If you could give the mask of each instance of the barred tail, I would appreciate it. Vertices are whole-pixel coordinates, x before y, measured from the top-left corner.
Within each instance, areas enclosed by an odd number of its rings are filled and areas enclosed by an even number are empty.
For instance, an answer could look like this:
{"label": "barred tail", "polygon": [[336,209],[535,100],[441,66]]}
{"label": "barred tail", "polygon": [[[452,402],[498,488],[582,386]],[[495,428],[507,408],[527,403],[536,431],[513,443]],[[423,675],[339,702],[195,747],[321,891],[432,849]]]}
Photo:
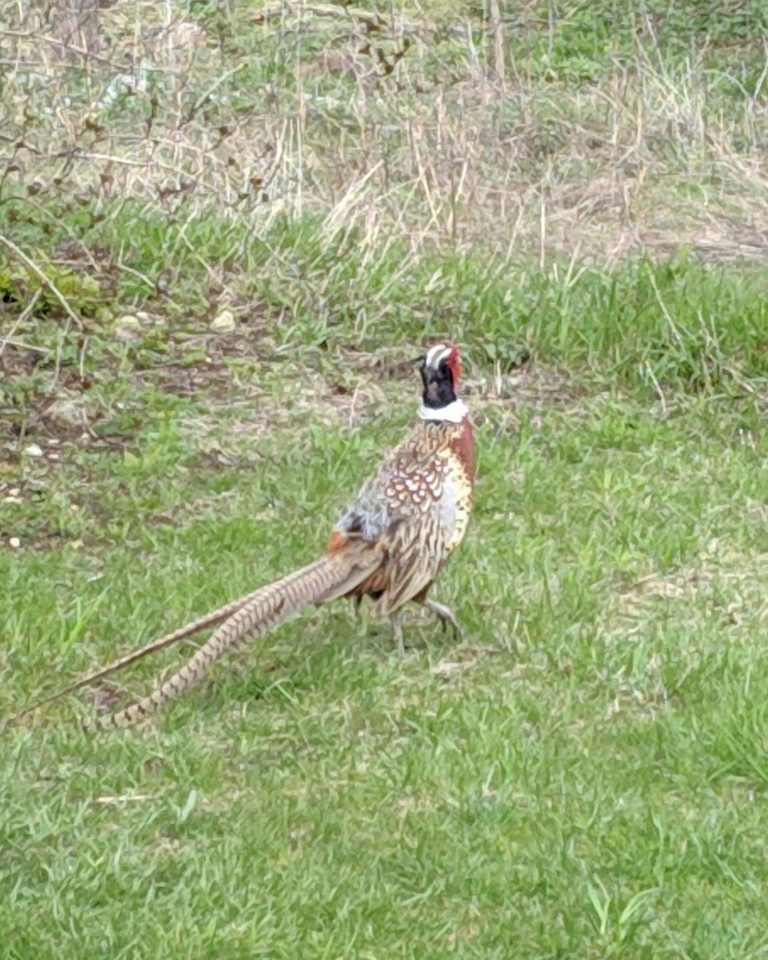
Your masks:
{"label": "barred tail", "polygon": [[215,632],[185,665],[148,695],[116,713],[98,719],[86,727],[92,733],[130,725],[177,696],[200,680],[215,662],[228,652],[238,650],[251,641],[263,635],[293,614],[310,604],[323,602],[343,595],[356,587],[380,566],[382,557],[381,549],[371,544],[366,544],[359,550],[348,549],[322,558],[251,594]]}
{"label": "barred tail", "polygon": [[241,608],[257,596],[258,591],[242,597],[187,624],[116,660],[95,672],[89,674],[26,707],[21,711],[8,719],[0,730],[2,732],[14,725],[25,716],[44,706],[116,672],[126,666],[130,665],[152,653],[156,652],[176,643],[212,626],[216,626],[229,618]]}

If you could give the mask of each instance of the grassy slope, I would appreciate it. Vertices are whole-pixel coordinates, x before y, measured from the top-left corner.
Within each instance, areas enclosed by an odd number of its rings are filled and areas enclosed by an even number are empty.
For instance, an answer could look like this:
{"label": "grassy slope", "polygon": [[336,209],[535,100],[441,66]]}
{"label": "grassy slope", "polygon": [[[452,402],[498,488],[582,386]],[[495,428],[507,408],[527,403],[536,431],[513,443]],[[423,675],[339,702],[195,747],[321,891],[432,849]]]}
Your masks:
{"label": "grassy slope", "polygon": [[[201,6],[193,12],[226,49],[216,73],[256,50],[237,76],[240,101],[213,102],[189,135],[191,145],[255,100],[267,127],[292,113],[264,97],[265,72],[284,98],[295,97],[298,75],[312,95],[341,99],[303,117],[304,155],[283,143],[282,210],[218,209],[205,197],[157,199],[154,180],[118,182],[113,197],[89,189],[100,163],[78,169],[55,191],[44,163],[14,172],[0,208],[0,233],[29,255],[78,316],[69,324],[52,289],[6,244],[0,392],[0,701],[2,713],[316,554],[339,508],[409,419],[413,376],[403,362],[423,340],[450,334],[466,346],[468,392],[478,423],[481,472],[472,533],[438,586],[467,628],[459,645],[414,613],[408,659],[397,662],[388,633],[340,604],[288,624],[142,730],[89,740],[70,722],[93,705],[59,704],[1,741],[0,928],[7,957],[513,957],[754,958],[765,956],[765,609],[765,386],[768,340],[763,276],[751,269],[702,267],[695,258],[583,262],[601,233],[614,251],[624,215],[649,224],[664,206],[648,184],[665,171],[684,210],[680,230],[710,222],[726,260],[733,223],[758,231],[760,167],[736,176],[761,143],[760,82],[759,5],[733,4],[727,17],[700,19],[667,5],[530,4],[508,22],[506,70],[517,69],[513,97],[484,90],[499,112],[480,135],[505,132],[514,148],[503,163],[553,200],[599,174],[622,179],[620,165],[573,151],[565,140],[632,111],[634,67],[642,77],[649,129],[640,151],[637,203],[599,224],[601,207],[544,209],[546,238],[523,201],[505,221],[478,186],[463,208],[444,168],[421,169],[417,138],[459,133],[446,69],[476,89],[494,59],[475,9],[473,48],[451,3],[439,7],[455,30],[399,67],[410,96],[368,88],[326,58],[328,36],[287,24],[277,38]],[[389,180],[349,193],[367,162],[361,143],[394,156]],[[444,92],[448,121],[419,128],[418,80]],[[176,650],[115,681],[122,696],[145,690],[155,673],[182,658]],[[148,102],[133,98],[106,118],[118,154],[122,124]],[[204,167],[225,196],[241,173],[226,173],[214,151]],[[207,323],[223,306],[233,309],[238,329],[216,334]],[[624,99],[612,119],[594,112],[593,91]],[[210,85],[205,58],[191,75],[192,101]],[[331,20],[331,52],[359,50]],[[168,124],[186,95],[158,103],[158,124]],[[345,111],[362,90],[371,127]],[[293,186],[301,157],[308,162],[300,203]],[[505,238],[518,214],[522,238],[511,253]],[[658,111],[674,110],[681,124],[654,127]],[[634,128],[617,127],[620,154]],[[408,110],[412,141],[397,133]],[[703,116],[710,139],[695,140]]]}
{"label": "grassy slope", "polygon": [[[338,606],[285,626],[235,672],[230,664],[149,730],[95,741],[49,721],[71,717],[67,708],[52,710],[47,723],[6,740],[4,841],[7,890],[1,916],[18,956],[115,955],[137,942],[153,955],[378,956],[605,956],[622,947],[632,956],[758,956],[765,934],[762,890],[765,664],[760,636],[766,564],[762,531],[764,441],[750,444],[755,418],[694,400],[667,417],[648,403],[604,393],[570,410],[523,415],[517,440],[508,415],[497,412],[480,430],[482,469],[476,523],[460,559],[442,581],[440,595],[455,601],[468,637],[456,647],[428,623],[409,631],[415,649],[402,666],[393,655],[387,631],[372,631]],[[75,544],[14,556],[10,596],[35,598],[9,614],[13,703],[24,699],[52,667],[57,682],[314,554],[342,490],[352,489],[376,450],[399,434],[394,408],[387,424],[351,432],[325,428],[320,419],[299,428],[292,454],[277,439],[245,446],[249,467],[214,475],[185,472],[174,454],[173,432],[147,430],[141,459],[118,462],[92,490],[109,504],[116,545],[89,550]],[[178,525],[152,523],[157,510],[176,508]],[[140,668],[131,689],[145,688],[157,664]],[[70,946],[62,952],[61,927],[72,929]]]}

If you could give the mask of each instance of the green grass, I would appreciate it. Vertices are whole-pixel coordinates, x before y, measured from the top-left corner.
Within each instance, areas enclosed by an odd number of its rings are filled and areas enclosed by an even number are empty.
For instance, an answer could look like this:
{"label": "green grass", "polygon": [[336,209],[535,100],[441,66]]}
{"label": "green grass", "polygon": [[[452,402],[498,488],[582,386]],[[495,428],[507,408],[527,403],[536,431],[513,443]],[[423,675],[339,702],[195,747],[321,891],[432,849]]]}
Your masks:
{"label": "green grass", "polygon": [[[4,958],[520,958],[526,960],[756,960],[768,956],[765,900],[768,668],[765,637],[768,345],[765,268],[765,13],[759,2],[532,2],[501,6],[501,29],[492,4],[359,3],[335,14],[285,7],[261,23],[251,3],[119,4],[102,9],[99,59],[56,57],[56,21],[20,20],[0,35],[4,63],[0,189],[0,720],[89,670],[317,556],[338,513],[413,417],[418,383],[409,362],[424,344],[450,337],[463,347],[466,395],[476,419],[480,471],[471,532],[435,587],[466,628],[458,643],[417,610],[406,625],[407,658],[398,661],[388,629],[341,602],[303,614],[212,674],[145,726],[94,739],[77,725],[97,708],[88,691],[49,706],[0,737],[0,954]],[[192,653],[191,642],[116,676],[99,691],[127,702]]]}
{"label": "green grass", "polygon": [[[290,623],[165,712],[149,729],[93,739],[77,732],[69,705],[51,708],[30,728],[7,735],[4,748],[3,886],[0,916],[8,956],[160,955],[229,956],[508,956],[759,957],[766,934],[763,904],[766,667],[762,641],[766,560],[762,527],[765,444],[754,402],[676,394],[674,412],[644,394],[615,390],[608,379],[562,409],[475,396],[481,469],[476,515],[468,541],[442,578],[438,594],[455,603],[468,635],[458,646],[417,616],[409,631],[410,655],[398,663],[387,631],[357,620],[341,603]],[[238,468],[191,469],[209,439],[193,416],[185,427],[162,411],[148,417],[131,453],[95,456],[73,450],[25,532],[49,522],[66,541],[58,547],[2,552],[5,579],[4,712],[99,662],[316,555],[337,509],[402,427],[404,383],[385,390],[381,415],[349,432],[317,410],[267,437],[242,435]],[[76,499],[72,476],[88,470],[90,515],[71,521],[63,498]],[[123,690],[145,690],[161,663],[155,661],[118,680]],[[214,414],[222,448],[237,421],[223,408]]]}

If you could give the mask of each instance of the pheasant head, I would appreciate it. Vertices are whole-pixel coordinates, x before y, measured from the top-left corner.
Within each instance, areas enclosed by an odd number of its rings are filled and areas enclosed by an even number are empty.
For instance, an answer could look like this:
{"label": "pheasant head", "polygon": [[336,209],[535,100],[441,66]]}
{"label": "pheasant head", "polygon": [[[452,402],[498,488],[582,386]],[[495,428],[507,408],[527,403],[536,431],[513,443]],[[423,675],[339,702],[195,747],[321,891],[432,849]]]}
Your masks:
{"label": "pheasant head", "polygon": [[467,413],[465,405],[457,396],[456,389],[458,384],[461,368],[460,354],[456,346],[449,344],[439,344],[429,349],[421,360],[420,371],[423,384],[422,404],[420,415],[422,419],[437,420],[447,420],[458,423]]}

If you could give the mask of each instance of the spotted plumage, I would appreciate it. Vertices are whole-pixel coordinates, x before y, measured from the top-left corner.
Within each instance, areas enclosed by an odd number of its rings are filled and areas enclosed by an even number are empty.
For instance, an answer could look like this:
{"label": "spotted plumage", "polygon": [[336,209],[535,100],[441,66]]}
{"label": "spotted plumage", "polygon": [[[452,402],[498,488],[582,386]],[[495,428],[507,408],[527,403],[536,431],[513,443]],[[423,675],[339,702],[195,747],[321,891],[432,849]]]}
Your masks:
{"label": "spotted plumage", "polygon": [[388,558],[375,573],[352,591],[353,595],[371,595],[375,601],[374,613],[390,616],[401,606],[427,590],[450,554],[463,539],[471,509],[475,465],[466,454],[471,445],[472,424],[466,415],[458,425],[432,418],[419,421],[409,437],[393,451],[343,514],[333,532],[330,545],[332,552],[343,549],[356,538],[383,542]]}
{"label": "spotted plumage", "polygon": [[[145,697],[113,715],[99,718],[90,728],[102,730],[129,725],[196,683],[221,656],[254,640],[302,608],[344,596],[358,598],[371,597],[375,614],[390,617],[399,653],[403,654],[402,608],[408,601],[425,605],[459,634],[460,629],[452,610],[428,597],[428,592],[440,569],[464,537],[472,508],[474,477],[474,430],[465,404],[455,395],[461,369],[458,349],[441,343],[429,350],[420,363],[423,392],[417,422],[407,437],[383,461],[374,475],[367,481],[333,528],[325,555],[309,565],[178,630],[80,680],[41,703],[90,683],[140,658],[209,626],[220,624],[208,640],[184,666]],[[40,703],[13,718],[18,719]]]}

